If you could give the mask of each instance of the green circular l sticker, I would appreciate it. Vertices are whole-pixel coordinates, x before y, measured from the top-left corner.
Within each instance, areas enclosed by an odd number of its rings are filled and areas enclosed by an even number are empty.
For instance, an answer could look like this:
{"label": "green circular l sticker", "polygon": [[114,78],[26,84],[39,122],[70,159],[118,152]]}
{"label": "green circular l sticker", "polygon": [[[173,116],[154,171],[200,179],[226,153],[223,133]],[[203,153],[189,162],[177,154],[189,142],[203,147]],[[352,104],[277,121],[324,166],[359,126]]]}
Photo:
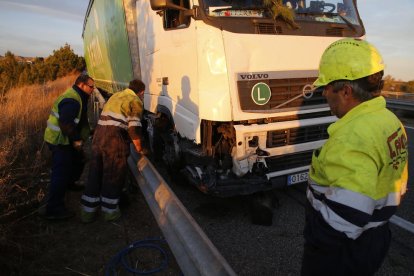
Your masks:
{"label": "green circular l sticker", "polygon": [[263,105],[267,104],[271,97],[271,90],[269,86],[265,83],[259,82],[261,83],[256,83],[253,87],[251,91],[251,97],[254,103],[255,103],[258,105]]}

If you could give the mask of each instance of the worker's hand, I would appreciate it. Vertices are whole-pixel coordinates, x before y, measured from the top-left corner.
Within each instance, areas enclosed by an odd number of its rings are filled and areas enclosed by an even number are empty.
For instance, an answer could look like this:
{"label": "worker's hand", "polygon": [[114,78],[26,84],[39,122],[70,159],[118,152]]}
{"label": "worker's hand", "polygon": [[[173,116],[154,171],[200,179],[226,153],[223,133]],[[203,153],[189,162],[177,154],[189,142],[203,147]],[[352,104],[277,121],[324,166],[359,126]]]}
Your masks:
{"label": "worker's hand", "polygon": [[79,141],[73,141],[72,145],[74,148],[76,150],[80,152],[82,151],[83,147],[83,141],[81,140],[77,140]]}
{"label": "worker's hand", "polygon": [[141,155],[148,155],[149,151],[145,148],[140,149],[142,150],[136,151]]}

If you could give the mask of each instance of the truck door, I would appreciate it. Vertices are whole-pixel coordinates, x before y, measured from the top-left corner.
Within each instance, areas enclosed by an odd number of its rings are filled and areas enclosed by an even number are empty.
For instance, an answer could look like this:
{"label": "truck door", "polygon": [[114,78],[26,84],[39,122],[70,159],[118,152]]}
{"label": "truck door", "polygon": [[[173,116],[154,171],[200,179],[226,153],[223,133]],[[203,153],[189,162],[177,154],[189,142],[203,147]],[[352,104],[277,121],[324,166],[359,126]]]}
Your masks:
{"label": "truck door", "polygon": [[[198,115],[197,70],[197,64],[196,25],[194,20],[190,16],[185,16],[183,10],[173,9],[165,9],[163,16],[163,26],[164,30],[161,54],[162,68],[161,66],[162,78],[164,81],[162,96],[166,96],[172,105],[174,116],[187,117],[186,113],[190,112],[195,115]],[[189,10],[190,6],[189,0],[173,0],[174,4],[178,5]]]}

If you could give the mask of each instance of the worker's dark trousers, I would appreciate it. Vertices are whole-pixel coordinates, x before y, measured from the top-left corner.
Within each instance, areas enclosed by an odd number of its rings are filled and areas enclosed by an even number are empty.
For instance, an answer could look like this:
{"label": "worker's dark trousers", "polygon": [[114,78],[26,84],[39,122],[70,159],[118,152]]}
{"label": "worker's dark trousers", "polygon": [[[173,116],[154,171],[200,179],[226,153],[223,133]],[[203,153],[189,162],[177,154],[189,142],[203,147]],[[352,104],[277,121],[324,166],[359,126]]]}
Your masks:
{"label": "worker's dark trousers", "polygon": [[106,127],[98,126],[95,131],[92,147],[92,156],[90,163],[88,182],[84,192],[84,195],[91,198],[101,198],[101,203],[97,202],[93,203],[82,200],[82,204],[88,207],[95,208],[100,204],[103,209],[112,210],[116,210],[118,207],[118,203],[122,190],[124,184],[127,171],[127,160],[129,153],[129,141],[122,136],[114,127]]}
{"label": "worker's dark trousers", "polygon": [[304,233],[305,241],[301,275],[330,275],[339,276],[374,275],[380,267],[388,251],[391,240],[391,234],[388,223],[384,225],[364,231],[362,235],[355,240],[347,238],[344,234],[337,231],[331,227],[323,220],[321,215],[317,212],[308,203]]}
{"label": "worker's dark trousers", "polygon": [[51,215],[56,215],[66,211],[64,201],[64,199],[67,187],[79,179],[82,173],[84,166],[84,159],[82,154],[69,145],[64,146],[62,145],[54,145],[48,144],[49,148],[52,152],[51,182],[49,186],[49,190],[46,208],[46,214]]}

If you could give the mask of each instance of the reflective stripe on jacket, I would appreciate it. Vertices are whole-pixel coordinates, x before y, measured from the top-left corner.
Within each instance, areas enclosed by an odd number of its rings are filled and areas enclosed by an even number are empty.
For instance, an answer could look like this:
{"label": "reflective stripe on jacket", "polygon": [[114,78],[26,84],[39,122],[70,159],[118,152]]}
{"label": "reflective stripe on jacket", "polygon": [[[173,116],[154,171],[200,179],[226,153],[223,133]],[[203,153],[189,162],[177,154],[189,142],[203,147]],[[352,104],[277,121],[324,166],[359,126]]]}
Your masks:
{"label": "reflective stripe on jacket", "polygon": [[[74,99],[79,103],[80,107],[77,116],[74,120],[74,124],[79,124],[82,112],[82,101],[80,95],[72,88],[70,88],[57,98],[52,107],[52,109],[47,122],[47,126],[45,130],[44,136],[44,140],[49,143],[55,145],[69,145],[70,143],[69,138],[63,134],[59,126],[59,105],[62,100],[67,99]],[[85,140],[89,134],[89,125],[85,126],[82,126],[81,133],[81,138]]]}
{"label": "reflective stripe on jacket", "polygon": [[408,153],[407,136],[403,126],[396,116],[385,108],[386,104],[384,97],[378,97],[369,101],[363,102],[348,112],[345,116],[334,123],[328,128],[329,138],[322,148],[315,150],[312,159],[307,197],[314,209],[318,211],[329,225],[338,231],[345,233],[350,238],[355,239],[359,237],[363,231],[386,223],[395,212],[397,207],[400,203],[401,197],[406,191],[408,176]]}
{"label": "reflective stripe on jacket", "polygon": [[115,126],[127,130],[131,127],[141,127],[141,118],[143,110],[143,105],[141,101],[137,95],[130,89],[126,89],[122,91],[117,93],[116,93],[110,97],[108,101],[105,105],[101,114],[98,124],[104,126]]}

